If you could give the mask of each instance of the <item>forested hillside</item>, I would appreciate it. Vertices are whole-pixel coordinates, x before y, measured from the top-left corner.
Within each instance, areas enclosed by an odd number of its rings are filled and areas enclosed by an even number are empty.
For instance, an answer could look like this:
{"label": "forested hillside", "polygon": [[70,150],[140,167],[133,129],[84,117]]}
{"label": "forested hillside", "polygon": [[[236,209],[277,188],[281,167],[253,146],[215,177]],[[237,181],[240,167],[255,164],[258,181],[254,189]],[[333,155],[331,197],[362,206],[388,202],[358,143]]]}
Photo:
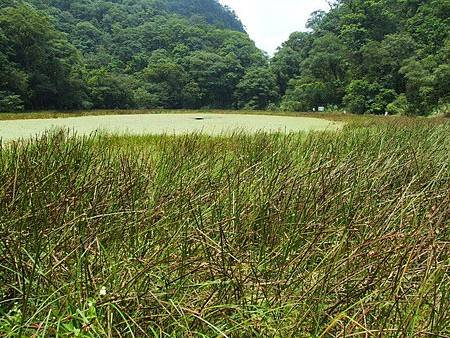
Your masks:
{"label": "forested hillside", "polygon": [[308,25],[312,32],[292,34],[290,38],[279,50],[272,62],[283,97],[282,108],[289,110],[308,110],[319,105],[338,106],[355,113],[384,113],[386,109],[391,113],[410,114],[425,114],[437,109],[449,110],[450,66],[450,0],[338,0],[328,13],[316,12],[310,19]]}
{"label": "forested hillside", "polygon": [[393,114],[422,115],[449,110],[450,66],[450,0],[335,0],[330,12],[315,12],[308,23],[309,31],[293,33],[271,60],[261,51],[256,48],[233,11],[222,6],[215,0],[0,0],[0,111],[28,109],[153,108],[226,108],[275,109],[309,111],[322,105],[331,110],[341,109],[356,113],[382,114],[387,110]]}
{"label": "forested hillside", "polygon": [[[239,84],[254,73],[255,69],[260,72],[268,69],[268,59],[251,41],[233,12],[223,7],[215,0],[146,0],[132,1],[80,0],[76,1],[56,0],[34,0],[28,1],[2,1],[0,13],[0,106],[4,110],[55,108],[63,109],[80,108],[182,108],[214,107],[231,108],[238,104],[237,97],[246,98],[245,93],[239,94]],[[274,78],[273,85],[276,93]]]}

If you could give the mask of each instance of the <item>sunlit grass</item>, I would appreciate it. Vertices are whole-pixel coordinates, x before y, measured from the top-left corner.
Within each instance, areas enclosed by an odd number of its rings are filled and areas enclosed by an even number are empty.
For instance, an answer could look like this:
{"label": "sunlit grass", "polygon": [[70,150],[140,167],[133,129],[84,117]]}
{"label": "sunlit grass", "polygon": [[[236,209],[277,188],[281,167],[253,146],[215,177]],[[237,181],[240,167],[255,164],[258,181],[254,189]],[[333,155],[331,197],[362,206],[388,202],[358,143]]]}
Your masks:
{"label": "sunlit grass", "polygon": [[48,336],[77,334],[87,336],[221,336],[238,337],[261,336],[295,337],[344,336],[447,336],[450,329],[449,230],[450,124],[438,120],[420,119],[385,119],[380,123],[362,119],[348,124],[342,131],[305,134],[259,134],[251,136],[236,134],[230,137],[211,137],[203,135],[169,136],[107,136],[75,137],[62,133],[54,133],[30,142],[8,144],[0,150],[0,280],[1,304],[0,334],[13,336]]}

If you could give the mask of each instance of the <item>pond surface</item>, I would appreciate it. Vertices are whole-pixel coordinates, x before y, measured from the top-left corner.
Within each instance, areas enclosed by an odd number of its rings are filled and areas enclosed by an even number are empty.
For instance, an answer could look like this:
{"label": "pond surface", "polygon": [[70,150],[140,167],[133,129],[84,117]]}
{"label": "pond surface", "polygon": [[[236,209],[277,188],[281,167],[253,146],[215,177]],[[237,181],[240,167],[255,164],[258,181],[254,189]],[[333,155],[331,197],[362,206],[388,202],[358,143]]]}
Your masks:
{"label": "pond surface", "polygon": [[203,133],[211,135],[225,135],[237,131],[255,133],[259,131],[268,132],[292,132],[322,130],[331,130],[339,128],[339,124],[326,120],[315,118],[262,115],[220,114],[142,114],[140,115],[112,115],[73,117],[65,118],[16,120],[0,121],[0,139],[7,141],[31,137],[49,130],[60,128],[69,129],[83,135],[98,131],[105,131],[109,133],[138,135],[147,134],[170,134]]}

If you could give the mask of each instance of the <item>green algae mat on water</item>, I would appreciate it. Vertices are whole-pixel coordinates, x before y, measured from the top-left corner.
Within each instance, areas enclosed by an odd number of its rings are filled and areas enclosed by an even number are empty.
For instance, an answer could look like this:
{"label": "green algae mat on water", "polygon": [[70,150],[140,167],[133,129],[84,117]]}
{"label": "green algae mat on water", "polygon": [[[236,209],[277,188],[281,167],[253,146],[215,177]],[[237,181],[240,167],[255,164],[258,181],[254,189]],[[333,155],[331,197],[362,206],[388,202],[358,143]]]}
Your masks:
{"label": "green algae mat on water", "polygon": [[31,137],[42,133],[49,129],[61,128],[73,130],[78,134],[89,134],[96,131],[103,131],[118,134],[132,134],[136,135],[151,134],[171,134],[204,133],[210,135],[218,135],[230,133],[237,131],[255,133],[259,131],[268,132],[293,132],[323,130],[334,130],[340,127],[338,123],[316,118],[257,115],[225,114],[199,114],[164,114],[91,116],[48,119],[37,119],[0,121],[0,139],[7,141]]}

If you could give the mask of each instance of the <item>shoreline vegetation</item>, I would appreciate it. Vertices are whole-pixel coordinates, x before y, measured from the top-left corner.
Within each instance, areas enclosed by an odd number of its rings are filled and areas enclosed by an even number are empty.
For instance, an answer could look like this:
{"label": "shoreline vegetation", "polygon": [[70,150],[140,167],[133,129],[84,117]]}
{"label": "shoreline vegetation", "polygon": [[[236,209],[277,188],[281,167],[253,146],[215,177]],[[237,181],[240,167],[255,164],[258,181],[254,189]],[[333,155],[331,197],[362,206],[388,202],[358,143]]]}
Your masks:
{"label": "shoreline vegetation", "polygon": [[291,337],[365,335],[414,337],[421,336],[446,336],[449,331],[449,221],[450,125],[447,120],[431,119],[357,117],[338,132],[319,132],[284,135],[280,134],[233,135],[229,137],[212,137],[195,134],[180,136],[133,136],[97,135],[74,137],[62,132],[54,132],[25,143],[15,142],[0,148],[0,314],[0,333],[12,336],[37,336],[76,335],[84,337],[115,336],[215,336],[228,337],[273,336]]}
{"label": "shoreline vegetation", "polygon": [[194,113],[203,114],[232,114],[255,115],[283,116],[319,118],[334,121],[363,121],[374,120],[385,121],[386,117],[392,119],[402,120],[427,119],[434,119],[444,121],[449,120],[449,116],[439,115],[441,116],[410,116],[388,115],[390,116],[368,114],[364,115],[345,113],[340,111],[332,112],[309,112],[256,110],[211,109],[96,109],[94,110],[51,110],[35,111],[13,112],[0,112],[0,120],[41,119],[63,118],[72,117],[93,116],[116,115],[120,115],[159,114],[190,114]]}

